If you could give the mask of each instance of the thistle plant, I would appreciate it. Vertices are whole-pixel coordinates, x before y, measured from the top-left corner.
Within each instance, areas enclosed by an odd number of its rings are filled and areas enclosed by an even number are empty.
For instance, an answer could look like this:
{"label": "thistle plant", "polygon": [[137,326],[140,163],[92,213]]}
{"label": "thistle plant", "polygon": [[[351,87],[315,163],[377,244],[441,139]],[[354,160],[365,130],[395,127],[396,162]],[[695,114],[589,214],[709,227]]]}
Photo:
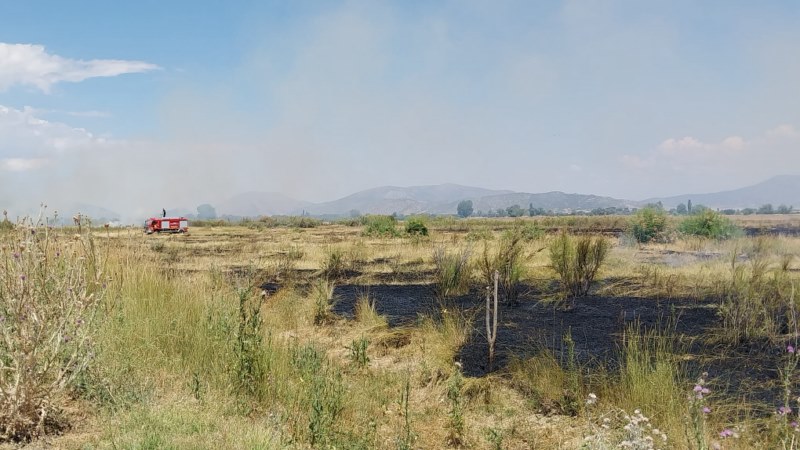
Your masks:
{"label": "thistle plant", "polygon": [[597,417],[592,417],[598,401],[596,394],[590,393],[585,401],[587,418],[589,422],[589,428],[594,432],[585,438],[581,448],[585,449],[602,450],[616,448],[636,450],[655,450],[667,445],[668,441],[667,434],[653,426],[649,418],[644,415],[638,408],[630,415],[623,410],[616,409]]}
{"label": "thistle plant", "polygon": [[697,381],[688,397],[689,406],[688,429],[691,433],[688,437],[688,442],[691,448],[695,448],[699,450],[706,450],[709,448],[707,443],[705,434],[706,422],[706,416],[712,412],[707,403],[706,397],[711,393],[710,389],[706,386],[706,379],[708,375],[705,371]]}
{"label": "thistle plant", "polygon": [[105,290],[101,269],[90,234],[79,234],[68,240],[54,232],[40,219],[24,221],[14,226],[13,230],[0,238],[0,441],[23,441],[63,428],[66,424],[60,413],[71,384],[85,369],[92,358],[93,323]]}

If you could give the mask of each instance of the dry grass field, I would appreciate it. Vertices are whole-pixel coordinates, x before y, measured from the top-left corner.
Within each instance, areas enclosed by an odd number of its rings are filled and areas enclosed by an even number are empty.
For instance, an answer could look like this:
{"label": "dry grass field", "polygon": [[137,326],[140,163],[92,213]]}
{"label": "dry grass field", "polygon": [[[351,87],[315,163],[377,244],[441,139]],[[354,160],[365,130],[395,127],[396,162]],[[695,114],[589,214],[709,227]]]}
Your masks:
{"label": "dry grass field", "polygon": [[[627,217],[491,219],[426,219],[429,235],[406,235],[400,222],[397,235],[367,235],[361,223],[310,223],[308,228],[250,223],[234,226],[193,227],[186,235],[145,235],[138,229],[50,229],[47,247],[36,247],[44,231],[34,226],[0,231],[6,300],[26,295],[23,260],[31,248],[41,248],[40,260],[65,259],[64,284],[77,277],[67,264],[92,265],[85,273],[98,279],[46,292],[87,292],[80,302],[98,299],[77,354],[86,354],[86,365],[69,365],[63,390],[47,390],[53,416],[20,444],[29,448],[392,448],[561,449],[590,448],[797,448],[798,395],[796,302],[800,276],[800,238],[770,232],[800,227],[799,217],[739,217],[741,227],[767,230],[765,235],[717,240],[671,233],[662,243],[637,244],[626,232]],[[598,236],[611,246],[584,297],[569,295],[553,264],[561,228],[581,236]],[[485,289],[495,268],[512,280],[501,289],[495,360],[488,362]],[[6,327],[2,373],[5,406],[9,404],[16,359],[6,355],[25,352],[15,325]],[[31,317],[7,307],[2,316],[22,324]],[[64,349],[79,335],[58,331]],[[53,267],[31,262],[30,274]],[[516,256],[503,259],[510,247]]]}

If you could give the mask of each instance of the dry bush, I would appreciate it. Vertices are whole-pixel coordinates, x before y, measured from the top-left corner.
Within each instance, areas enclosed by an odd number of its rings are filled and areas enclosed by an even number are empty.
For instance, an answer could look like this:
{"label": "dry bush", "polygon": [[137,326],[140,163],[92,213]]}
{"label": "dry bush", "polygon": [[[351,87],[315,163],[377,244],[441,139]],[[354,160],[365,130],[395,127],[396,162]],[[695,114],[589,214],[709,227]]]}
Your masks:
{"label": "dry bush", "polygon": [[590,287],[599,269],[607,256],[610,249],[610,243],[606,238],[602,237],[581,236],[575,239],[571,238],[565,231],[550,244],[550,254],[551,266],[559,275],[564,293],[574,298],[588,295]]}
{"label": "dry bush", "polygon": [[494,273],[499,272],[499,290],[506,303],[517,304],[519,294],[519,284],[523,274],[523,241],[526,235],[520,227],[509,232],[505,233],[500,241],[499,246],[495,252],[489,252],[488,244],[484,244],[484,249],[479,264],[483,282],[488,286],[494,285]]}
{"label": "dry bush", "polygon": [[62,428],[66,424],[59,414],[71,383],[82,373],[91,360],[92,338],[95,331],[94,321],[105,287],[91,236],[75,236],[71,242],[63,239],[45,226],[28,223],[19,225],[3,239],[0,251],[0,316],[2,340],[0,340],[0,440],[27,440],[39,435]]}
{"label": "dry bush", "polygon": [[714,295],[720,302],[719,313],[722,319],[722,336],[728,343],[737,344],[742,342],[773,338],[781,334],[794,331],[791,319],[797,315],[797,307],[794,301],[794,283],[787,272],[788,266],[783,260],[778,268],[771,268],[768,260],[769,252],[766,239],[758,238],[754,243],[749,262],[745,264],[738,264],[736,250],[731,260],[731,273],[729,278],[717,284]]}
{"label": "dry bush", "polygon": [[334,300],[334,283],[327,280],[319,279],[314,285],[311,293],[313,300],[313,323],[316,325],[322,325],[330,322],[334,316],[333,312]]}

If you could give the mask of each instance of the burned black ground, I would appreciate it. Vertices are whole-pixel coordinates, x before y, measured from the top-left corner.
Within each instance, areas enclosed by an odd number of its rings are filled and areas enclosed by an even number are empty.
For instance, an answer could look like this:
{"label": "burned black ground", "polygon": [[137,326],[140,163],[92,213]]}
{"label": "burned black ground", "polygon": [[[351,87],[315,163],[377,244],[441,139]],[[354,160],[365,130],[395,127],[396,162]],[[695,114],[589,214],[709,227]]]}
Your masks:
{"label": "burned black ground", "polygon": [[[533,289],[522,289],[527,292],[517,306],[503,305],[500,310],[496,358],[493,371],[502,374],[512,359],[529,357],[543,351],[549,352],[566,365],[568,352],[565,338],[569,333],[574,343],[576,363],[587,371],[600,368],[613,373],[619,369],[622,344],[626,331],[634,327],[642,331],[656,329],[668,334],[688,382],[705,372],[721,394],[740,399],[745,398],[765,405],[778,404],[781,395],[776,383],[781,362],[781,346],[768,343],[748,343],[735,346],[713,343],[714,328],[719,327],[717,309],[713,302],[681,299],[661,300],[625,297],[592,296],[575,300],[572,307],[566,309],[562,303],[540,300]],[[351,318],[357,297],[367,295],[375,301],[377,311],[386,316],[391,327],[413,324],[422,315],[436,316],[441,311],[431,284],[382,285],[366,285],[344,284],[335,288],[335,312],[344,317]],[[459,351],[458,358],[467,376],[483,376],[489,373],[483,302],[477,291],[466,295],[447,300],[449,305],[474,316],[471,340]]]}

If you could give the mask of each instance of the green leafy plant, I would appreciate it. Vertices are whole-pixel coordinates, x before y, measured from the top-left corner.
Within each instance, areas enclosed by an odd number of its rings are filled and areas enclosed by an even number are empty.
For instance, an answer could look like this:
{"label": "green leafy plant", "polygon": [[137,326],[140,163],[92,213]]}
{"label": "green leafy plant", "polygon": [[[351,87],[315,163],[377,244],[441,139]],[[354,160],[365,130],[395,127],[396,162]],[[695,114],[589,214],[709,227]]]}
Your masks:
{"label": "green leafy plant", "polygon": [[462,392],[463,384],[463,377],[458,366],[453,372],[448,382],[447,393],[447,397],[450,403],[450,407],[449,416],[450,420],[448,438],[448,443],[453,446],[458,447],[464,445],[464,429],[465,425],[464,414],[464,400]]}
{"label": "green leafy plant", "polygon": [[397,221],[393,216],[377,215],[371,215],[367,216],[364,216],[365,226],[363,233],[365,236],[380,237],[395,237],[399,236],[397,229]]}
{"label": "green leafy plant", "polygon": [[402,431],[396,442],[397,450],[411,450],[416,439],[416,436],[412,429],[409,404],[411,388],[410,376],[407,374],[401,393],[399,404],[400,410],[403,417],[403,426]]}
{"label": "green leafy plant", "polygon": [[266,371],[262,364],[263,346],[261,308],[263,301],[263,296],[254,294],[252,288],[238,288],[239,309],[238,326],[234,351],[236,357],[235,376],[234,385],[238,393],[245,396],[258,399],[261,392],[259,388],[264,378]]}
{"label": "green leafy plant", "polygon": [[406,222],[405,229],[406,234],[414,236],[428,236],[428,229],[424,222],[419,218],[411,218]]}
{"label": "green leafy plant", "polygon": [[712,210],[705,208],[699,210],[685,219],[679,224],[678,229],[682,234],[697,236],[719,240],[729,239],[738,235],[740,231],[733,223],[730,219]]}
{"label": "green leafy plant", "polygon": [[348,348],[350,351],[350,358],[357,366],[362,368],[367,366],[370,360],[367,352],[370,341],[363,336],[358,339],[353,340],[351,344]]}
{"label": "green leafy plant", "polygon": [[659,241],[663,239],[666,228],[666,212],[661,208],[653,206],[648,206],[637,211],[631,220],[630,228],[633,235],[637,242],[642,243],[647,243],[653,241]]}

